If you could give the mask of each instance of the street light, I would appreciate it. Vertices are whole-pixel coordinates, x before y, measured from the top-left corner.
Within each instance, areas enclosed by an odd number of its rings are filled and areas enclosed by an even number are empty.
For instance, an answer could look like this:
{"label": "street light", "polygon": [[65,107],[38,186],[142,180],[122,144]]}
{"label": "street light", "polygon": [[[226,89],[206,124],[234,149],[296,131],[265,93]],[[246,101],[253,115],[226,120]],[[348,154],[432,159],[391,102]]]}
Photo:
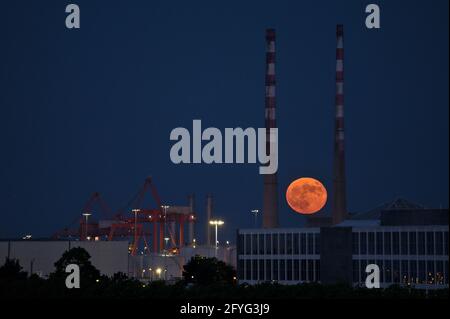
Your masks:
{"label": "street light", "polygon": [[137,215],[140,211],[140,209],[132,209],[133,214],[134,212],[135,217],[134,234],[134,244],[136,250],[137,248]]}
{"label": "street light", "polygon": [[82,214],[85,218],[85,239],[87,239],[88,231],[88,220],[89,216],[93,215],[92,214],[88,212]]}
{"label": "street light", "polygon": [[161,205],[162,210],[163,208],[164,216],[164,233],[167,234],[167,222],[166,224],[167,217],[166,219],[167,215],[167,209],[171,206],[165,205]]}
{"label": "street light", "polygon": [[257,224],[257,219],[259,211],[258,209],[254,209],[250,211],[254,214],[255,218],[255,228],[259,227],[257,226],[258,222]]}
{"label": "street light", "polygon": [[215,255],[217,258],[218,241],[218,226],[222,226],[224,223],[224,221],[220,220],[210,220],[210,225],[215,227]]}
{"label": "street light", "polygon": [[161,277],[162,269],[159,267],[158,267],[155,272],[157,273],[155,274],[157,274],[159,279],[161,279]]}

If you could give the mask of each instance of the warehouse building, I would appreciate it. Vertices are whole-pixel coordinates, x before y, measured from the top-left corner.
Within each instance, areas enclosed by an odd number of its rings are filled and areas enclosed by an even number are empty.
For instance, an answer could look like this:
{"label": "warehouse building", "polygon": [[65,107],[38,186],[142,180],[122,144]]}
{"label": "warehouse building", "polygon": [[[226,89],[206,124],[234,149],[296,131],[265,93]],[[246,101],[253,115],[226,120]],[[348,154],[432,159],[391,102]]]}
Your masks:
{"label": "warehouse building", "polygon": [[2,264],[7,258],[12,259],[17,259],[24,270],[30,274],[36,274],[43,278],[47,278],[49,274],[55,270],[54,263],[62,256],[64,252],[72,248],[81,247],[87,250],[91,257],[92,264],[104,275],[110,276],[117,272],[128,273],[128,242],[122,241],[46,241],[24,240],[5,240],[0,242],[0,259]]}

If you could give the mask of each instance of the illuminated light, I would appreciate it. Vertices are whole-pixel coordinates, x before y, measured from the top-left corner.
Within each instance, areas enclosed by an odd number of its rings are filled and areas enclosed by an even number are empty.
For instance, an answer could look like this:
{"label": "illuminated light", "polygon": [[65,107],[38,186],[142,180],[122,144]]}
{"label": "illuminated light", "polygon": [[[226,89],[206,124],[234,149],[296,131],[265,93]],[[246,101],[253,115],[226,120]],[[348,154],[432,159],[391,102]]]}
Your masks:
{"label": "illuminated light", "polygon": [[94,239],[95,241],[99,241],[99,237],[97,236],[95,236]]}
{"label": "illuminated light", "polygon": [[228,245],[231,243],[227,240],[226,243]]}
{"label": "illuminated light", "polygon": [[156,270],[156,272],[159,276],[162,272],[162,269],[158,267]]}
{"label": "illuminated light", "polygon": [[88,236],[86,238],[88,241],[92,239],[90,238],[92,237]]}
{"label": "illuminated light", "polygon": [[220,220],[210,220],[209,223],[211,225],[216,225],[220,226],[224,224],[224,221]]}
{"label": "illuminated light", "polygon": [[98,279],[96,279],[97,284],[100,280]]}
{"label": "illuminated light", "polygon": [[144,269],[142,271],[144,274],[146,270]]}

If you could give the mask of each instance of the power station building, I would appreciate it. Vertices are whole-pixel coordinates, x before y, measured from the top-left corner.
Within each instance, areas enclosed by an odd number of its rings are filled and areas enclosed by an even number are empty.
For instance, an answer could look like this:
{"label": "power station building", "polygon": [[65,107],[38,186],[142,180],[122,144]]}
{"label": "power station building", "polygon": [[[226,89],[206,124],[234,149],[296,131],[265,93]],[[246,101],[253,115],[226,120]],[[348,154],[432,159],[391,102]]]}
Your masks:
{"label": "power station building", "polygon": [[387,287],[393,284],[397,284],[429,289],[448,288],[448,209],[424,209],[399,198],[392,202],[367,213],[355,215],[340,224],[331,227],[307,228],[242,229],[238,231],[237,246],[237,262],[239,282],[252,284],[275,281],[284,284],[295,284],[305,282],[338,283],[347,283],[357,286],[363,286],[367,277],[366,268],[367,264],[377,264],[380,270],[380,287]]}
{"label": "power station building", "polygon": [[[239,282],[253,284],[265,282],[278,282],[284,284],[296,284],[305,282],[338,283],[346,283],[355,286],[364,286],[367,277],[366,266],[370,264],[376,264],[380,271],[380,287],[386,287],[397,284],[429,289],[448,288],[448,209],[428,209],[399,198],[366,213],[352,215],[348,215],[346,189],[344,127],[344,34],[342,25],[336,25],[336,78],[335,117],[333,171],[332,209],[330,215],[320,213],[309,217],[305,228],[278,228],[278,197],[276,176],[264,176],[263,224],[261,229],[241,229],[237,231],[237,269]],[[276,127],[275,116],[275,49],[275,30],[269,29],[266,34],[267,48],[266,101],[265,106],[266,128]]]}

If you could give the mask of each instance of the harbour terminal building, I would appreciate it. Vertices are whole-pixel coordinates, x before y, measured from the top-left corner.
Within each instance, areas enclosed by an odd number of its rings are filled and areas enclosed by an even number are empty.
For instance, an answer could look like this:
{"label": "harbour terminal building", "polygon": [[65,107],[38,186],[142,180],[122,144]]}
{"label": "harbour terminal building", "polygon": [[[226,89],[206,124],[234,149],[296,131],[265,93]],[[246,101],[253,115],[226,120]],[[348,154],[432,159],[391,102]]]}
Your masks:
{"label": "harbour terminal building", "polygon": [[354,286],[364,286],[367,275],[365,269],[368,264],[376,264],[380,268],[380,287],[387,287],[394,284],[426,289],[448,288],[448,209],[427,209],[402,199],[397,199],[366,213],[352,215],[346,220],[334,226],[322,227],[251,229],[239,229],[237,239],[237,265],[239,282],[253,284],[265,282],[278,282],[282,284],[294,284],[306,282],[336,283],[341,282],[348,283]]}

